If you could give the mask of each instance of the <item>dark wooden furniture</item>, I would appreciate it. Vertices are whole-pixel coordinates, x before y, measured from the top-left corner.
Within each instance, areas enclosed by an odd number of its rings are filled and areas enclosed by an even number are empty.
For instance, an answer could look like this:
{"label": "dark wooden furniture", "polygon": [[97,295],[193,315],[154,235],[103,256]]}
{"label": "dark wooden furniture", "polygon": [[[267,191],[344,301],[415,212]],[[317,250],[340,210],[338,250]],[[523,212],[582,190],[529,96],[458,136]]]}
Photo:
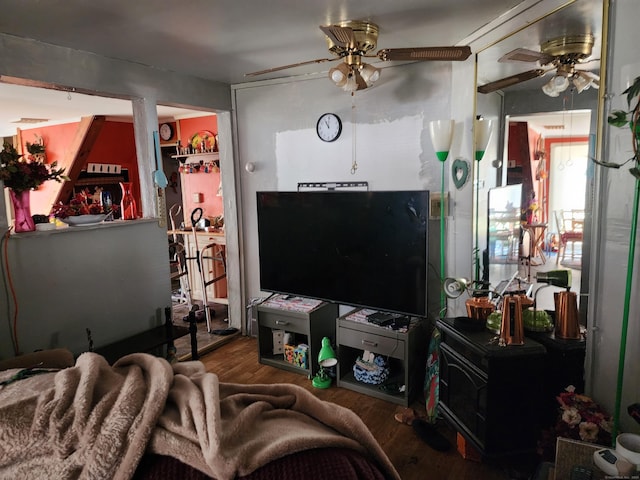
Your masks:
{"label": "dark wooden furniture", "polygon": [[440,365],[440,399],[439,410],[443,417],[470,443],[485,457],[492,457],[531,452],[535,449],[540,430],[540,413],[545,382],[545,364],[547,352],[543,345],[528,337],[522,346],[499,346],[494,334],[485,329],[464,330],[455,325],[453,319],[441,319],[436,322],[441,332]]}
{"label": "dark wooden furniture", "polygon": [[[381,327],[371,323],[357,320],[359,309],[338,318],[336,327],[337,339],[337,386],[395,403],[408,406],[417,396],[423,390],[428,339],[426,320],[413,318],[407,331],[402,331]],[[366,350],[387,358],[390,373],[389,378],[381,385],[369,384],[358,381],[352,372],[355,361]],[[404,387],[396,390],[390,386]]]}
{"label": "dark wooden furniture", "polygon": [[169,348],[173,348],[173,341],[178,338],[187,335],[191,335],[192,360],[198,360],[198,354],[196,333],[197,331],[196,320],[194,312],[189,312],[189,327],[173,325],[171,307],[165,307],[165,324],[161,325],[110,344],[103,346],[94,349],[90,330],[86,329],[89,339],[89,350],[104,356],[111,365],[118,359],[127,354],[139,352],[150,352],[158,349],[166,345]]}
{"label": "dark wooden furniture", "polygon": [[545,369],[543,399],[541,406],[542,422],[544,426],[551,426],[556,422],[559,406],[556,397],[570,385],[574,386],[576,392],[584,393],[585,384],[584,375],[584,366],[586,347],[585,337],[577,340],[569,339],[562,339],[555,336],[554,332],[525,332],[525,335],[543,345],[547,352],[545,359]]}

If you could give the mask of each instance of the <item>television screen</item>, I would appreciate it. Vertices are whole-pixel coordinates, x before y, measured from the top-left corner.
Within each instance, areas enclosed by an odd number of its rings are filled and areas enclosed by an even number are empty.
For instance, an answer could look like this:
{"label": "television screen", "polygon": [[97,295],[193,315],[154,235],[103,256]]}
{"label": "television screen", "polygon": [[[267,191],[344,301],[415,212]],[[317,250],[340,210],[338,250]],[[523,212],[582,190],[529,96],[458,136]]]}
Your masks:
{"label": "television screen", "polygon": [[320,299],[336,303],[417,316],[427,316],[427,287],[429,191],[373,191],[369,192],[339,191],[311,192],[257,192],[257,206],[259,245],[260,287],[266,291]]}

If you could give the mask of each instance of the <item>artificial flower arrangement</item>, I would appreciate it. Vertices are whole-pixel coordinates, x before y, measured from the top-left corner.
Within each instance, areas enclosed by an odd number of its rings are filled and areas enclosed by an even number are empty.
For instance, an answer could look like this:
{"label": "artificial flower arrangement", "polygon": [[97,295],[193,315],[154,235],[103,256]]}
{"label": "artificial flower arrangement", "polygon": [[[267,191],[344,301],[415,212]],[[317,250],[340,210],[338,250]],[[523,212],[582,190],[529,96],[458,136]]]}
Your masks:
{"label": "artificial flower arrangement", "polygon": [[544,458],[552,459],[555,454],[556,437],[562,437],[605,446],[611,446],[613,421],[612,417],[599,405],[586,395],[576,393],[574,385],[570,385],[556,398],[560,405],[558,418],[554,426],[543,432],[542,440],[539,444],[539,452]]}
{"label": "artificial flower arrangement", "polygon": [[50,164],[44,163],[41,156],[30,155],[26,160],[10,143],[4,143],[2,151],[0,151],[0,179],[4,182],[4,186],[10,188],[16,192],[21,192],[38,188],[44,181],[53,180],[59,182],[70,179],[64,175],[65,168],[57,169],[57,161]]}
{"label": "artificial flower arrangement", "polygon": [[75,194],[67,204],[60,202],[53,206],[51,213],[54,217],[63,219],[71,216],[90,215],[107,215],[116,211],[118,207],[114,205],[107,207],[103,206],[99,201],[94,200],[88,189],[83,189],[83,190]]}

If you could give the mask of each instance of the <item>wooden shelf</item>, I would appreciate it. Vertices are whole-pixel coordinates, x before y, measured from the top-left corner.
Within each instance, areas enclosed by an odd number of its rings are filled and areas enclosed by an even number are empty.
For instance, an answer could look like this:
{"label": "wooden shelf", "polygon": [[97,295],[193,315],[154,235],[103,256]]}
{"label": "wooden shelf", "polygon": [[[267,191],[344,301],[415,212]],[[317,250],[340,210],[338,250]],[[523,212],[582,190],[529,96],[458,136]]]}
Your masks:
{"label": "wooden shelf", "polygon": [[171,158],[182,159],[182,158],[197,157],[213,158],[215,160],[219,160],[219,152],[208,152],[204,153],[196,153],[188,154],[172,155]]}

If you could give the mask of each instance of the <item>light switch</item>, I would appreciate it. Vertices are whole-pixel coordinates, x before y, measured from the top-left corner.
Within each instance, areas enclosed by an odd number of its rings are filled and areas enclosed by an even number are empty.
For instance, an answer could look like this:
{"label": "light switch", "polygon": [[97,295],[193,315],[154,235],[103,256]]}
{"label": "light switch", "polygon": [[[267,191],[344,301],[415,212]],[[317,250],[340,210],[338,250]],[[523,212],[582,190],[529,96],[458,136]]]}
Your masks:
{"label": "light switch", "polygon": [[195,203],[202,203],[203,201],[203,194],[199,192],[197,192],[192,194],[192,201]]}

